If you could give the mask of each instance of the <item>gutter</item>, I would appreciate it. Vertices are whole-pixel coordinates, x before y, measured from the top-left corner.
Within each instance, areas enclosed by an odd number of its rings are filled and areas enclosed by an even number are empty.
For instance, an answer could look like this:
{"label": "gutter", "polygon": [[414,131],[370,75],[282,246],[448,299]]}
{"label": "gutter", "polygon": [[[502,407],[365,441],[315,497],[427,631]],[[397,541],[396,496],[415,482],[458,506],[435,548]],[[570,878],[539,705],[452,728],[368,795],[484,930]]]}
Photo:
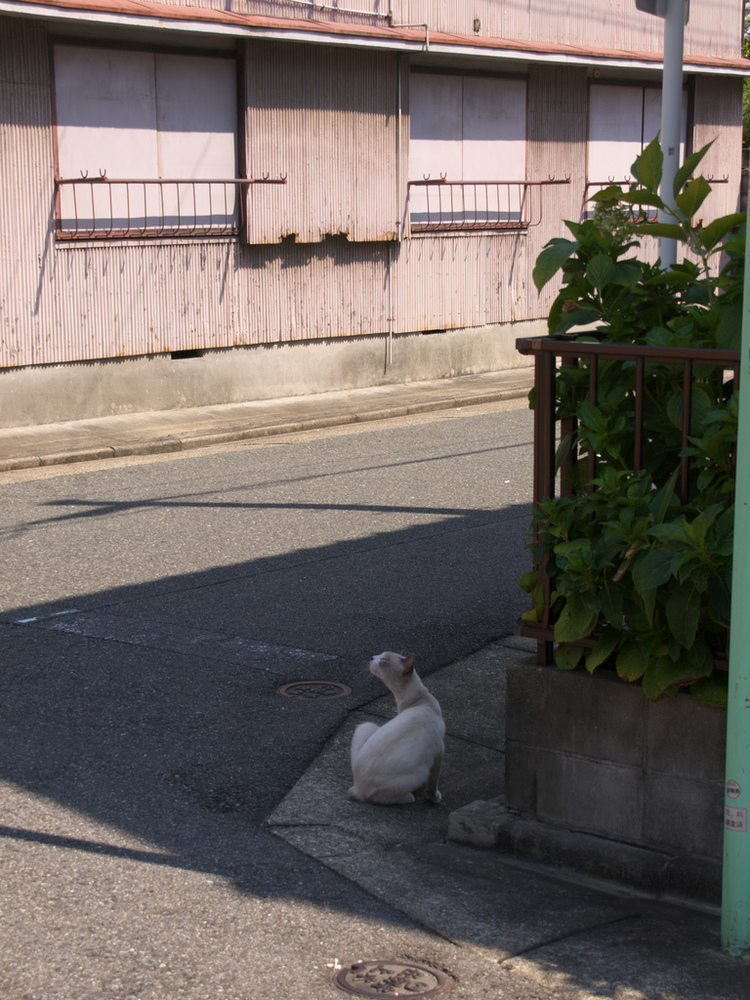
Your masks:
{"label": "gutter", "polygon": [[[426,31],[426,26],[344,24],[245,14],[207,8],[187,7],[141,0],[0,0],[0,14],[58,21],[134,27],[238,38],[258,38],[361,48],[372,48],[414,54],[428,51],[433,57],[441,55],[578,66],[595,65],[620,68],[661,70],[663,58],[661,53],[590,49],[557,43],[546,44],[498,38],[481,38]],[[683,64],[687,73],[741,77],[750,76],[750,59],[687,55]]]}

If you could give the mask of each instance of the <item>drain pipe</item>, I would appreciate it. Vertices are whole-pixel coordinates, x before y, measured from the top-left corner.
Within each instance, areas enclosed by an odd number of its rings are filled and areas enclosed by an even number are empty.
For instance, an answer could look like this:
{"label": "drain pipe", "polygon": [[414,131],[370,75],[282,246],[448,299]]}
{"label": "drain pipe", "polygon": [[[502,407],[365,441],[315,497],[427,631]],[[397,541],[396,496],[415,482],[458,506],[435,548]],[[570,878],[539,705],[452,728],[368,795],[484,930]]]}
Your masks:
{"label": "drain pipe", "polygon": [[393,362],[393,305],[392,282],[392,244],[389,242],[387,246],[387,269],[388,291],[388,366],[391,366]]}
{"label": "drain pipe", "polygon": [[[750,266],[744,274],[740,388],[736,473],[736,480],[727,725],[721,942],[724,950],[733,956],[750,957],[750,834],[747,829],[750,800],[750,617],[747,613],[747,595],[750,591]],[[750,253],[750,239],[746,237],[746,252]]]}

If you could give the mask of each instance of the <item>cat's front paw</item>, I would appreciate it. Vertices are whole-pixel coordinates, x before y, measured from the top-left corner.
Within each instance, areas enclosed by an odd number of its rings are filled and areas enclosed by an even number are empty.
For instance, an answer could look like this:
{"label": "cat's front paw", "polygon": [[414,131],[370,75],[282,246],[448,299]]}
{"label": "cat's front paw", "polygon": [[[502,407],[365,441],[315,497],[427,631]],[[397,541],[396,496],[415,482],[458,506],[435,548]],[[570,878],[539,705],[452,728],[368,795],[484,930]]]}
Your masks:
{"label": "cat's front paw", "polygon": [[439,790],[435,789],[434,792],[427,793],[428,800],[436,804],[442,802],[442,796]]}

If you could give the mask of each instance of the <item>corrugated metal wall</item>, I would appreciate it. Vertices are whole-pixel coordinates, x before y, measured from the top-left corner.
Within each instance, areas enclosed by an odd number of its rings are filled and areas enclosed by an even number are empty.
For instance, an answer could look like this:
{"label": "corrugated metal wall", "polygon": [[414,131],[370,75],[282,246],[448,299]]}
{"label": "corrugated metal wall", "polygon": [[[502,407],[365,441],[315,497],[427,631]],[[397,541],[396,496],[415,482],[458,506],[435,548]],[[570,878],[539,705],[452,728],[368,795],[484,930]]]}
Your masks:
{"label": "corrugated metal wall", "polygon": [[[369,188],[343,187],[341,177],[322,179],[341,194],[325,203],[330,214],[309,243],[246,244],[235,240],[60,243],[53,242],[53,164],[48,50],[45,27],[29,20],[0,19],[0,249],[0,367],[53,363],[191,349],[478,326],[545,316],[551,289],[540,299],[529,275],[543,243],[565,233],[562,218],[579,218],[584,191],[587,84],[584,71],[539,66],[528,77],[528,161],[530,179],[569,175],[572,184],[543,189],[546,211],[541,225],[521,234],[425,235],[395,243],[355,241],[358,231],[351,218],[352,206],[363,204],[364,226],[394,226],[399,197],[405,202],[408,114],[401,115],[401,182],[396,175],[398,114],[369,111],[373,103],[357,88],[377,81],[388,108],[396,107],[397,65],[390,55],[336,62],[337,89],[326,92],[334,96],[351,87],[350,106],[341,116],[325,115],[328,165],[336,161],[338,136],[345,136],[344,149],[362,145],[369,159],[382,158],[384,192],[377,196]],[[713,111],[732,95],[725,114],[730,121],[742,82],[699,79],[696,89],[696,144],[711,138]],[[731,127],[712,153],[717,173],[727,169],[739,140],[738,126]],[[739,186],[739,150],[726,193],[735,197]],[[268,100],[265,108],[273,121],[284,101]],[[287,134],[296,120],[287,100],[284,123]],[[317,215],[311,210],[299,216],[312,230]],[[298,148],[289,154],[299,171],[305,164]],[[405,60],[402,66],[402,97],[409,96]],[[350,239],[325,235],[348,225]],[[325,104],[318,90],[313,106],[320,110]],[[282,54],[281,65],[291,65],[295,56]],[[361,62],[366,70],[355,86]],[[250,156],[262,147],[249,144]]]}
{"label": "corrugated metal wall", "polygon": [[[525,2],[510,0],[474,0],[470,5],[463,0],[448,0],[438,3],[433,0],[394,0],[394,16],[398,23],[428,23],[433,30],[473,35],[475,19],[479,21],[478,36],[511,39],[526,39],[536,42],[561,43],[596,49],[659,52],[663,49],[664,23],[660,18],[637,11],[633,0],[569,0],[563,3],[552,3],[547,0],[529,0]],[[686,53],[720,56],[740,56],[743,0],[691,0],[690,18],[685,35]]]}
{"label": "corrugated metal wall", "polygon": [[53,266],[52,218],[54,189],[54,171],[51,127],[51,97],[45,27],[37,22],[5,19],[0,33],[0,214],[0,365],[25,365],[44,350],[51,333],[51,273]]}
{"label": "corrugated metal wall", "polygon": [[[427,24],[430,30],[487,38],[526,39],[536,42],[561,43],[590,48],[636,52],[661,52],[663,47],[663,19],[637,11],[633,0],[567,0],[563,3],[552,3],[548,0],[474,0],[469,4],[464,0],[391,0],[394,24]],[[743,0],[691,0],[690,18],[685,35],[686,53],[730,57],[741,55]],[[234,0],[233,9],[245,12],[307,19],[382,24],[387,23],[383,17],[365,17],[358,11],[384,16],[389,10],[388,0],[323,0],[319,4],[297,4],[276,0]],[[224,7],[223,0],[196,0],[194,5]]]}
{"label": "corrugated metal wall", "polygon": [[249,187],[247,242],[270,243],[292,235],[298,242],[317,242],[329,234],[345,235],[353,241],[395,240],[398,233],[398,125],[397,58],[394,54],[268,42],[248,42],[245,54],[246,104],[246,163],[250,178],[286,176],[287,184],[257,184]]}
{"label": "corrugated metal wall", "polygon": [[[585,192],[588,91],[586,70],[555,67],[537,67],[530,74],[528,93],[528,176],[537,180],[551,177],[570,178],[570,185],[542,188],[544,211],[543,224],[530,231],[529,253],[532,266],[547,241],[554,236],[566,237],[570,235],[562,220],[579,220]],[[555,287],[552,283],[543,290],[540,298],[529,275],[528,294],[538,316],[547,314],[555,293]]]}
{"label": "corrugated metal wall", "polygon": [[704,77],[697,80],[695,90],[693,147],[696,152],[708,142],[715,141],[700,166],[701,173],[708,177],[722,178],[727,177],[728,184],[716,183],[705,204],[708,214],[713,217],[739,211],[739,191],[738,176],[742,152],[742,128],[741,124],[743,84],[741,79],[722,79],[718,77]]}
{"label": "corrugated metal wall", "polygon": [[[635,10],[634,0],[567,0],[563,3],[552,3],[548,0],[472,0],[471,5],[464,0],[374,0],[298,0],[164,0],[179,6],[230,9],[238,12],[316,21],[386,25],[388,12],[392,9],[394,25],[427,24],[430,30],[478,37],[529,40],[534,42],[571,44],[589,49],[621,50],[631,52],[661,52],[663,47],[663,19]],[[685,33],[685,50],[688,54],[733,57],[741,55],[743,0],[691,0],[689,21]]]}

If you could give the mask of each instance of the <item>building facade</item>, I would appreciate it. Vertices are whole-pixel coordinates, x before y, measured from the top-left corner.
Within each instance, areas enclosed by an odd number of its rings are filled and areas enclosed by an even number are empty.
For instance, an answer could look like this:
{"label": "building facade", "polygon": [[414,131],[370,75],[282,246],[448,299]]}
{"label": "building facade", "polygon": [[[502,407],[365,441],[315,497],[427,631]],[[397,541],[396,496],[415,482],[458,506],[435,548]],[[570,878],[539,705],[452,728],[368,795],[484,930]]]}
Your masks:
{"label": "building facade", "polygon": [[[591,191],[613,180],[626,181],[633,158],[659,131],[663,20],[635,10],[634,0],[573,0],[569,3],[443,0],[245,0],[163,3],[135,0],[0,0],[0,427],[150,408],[225,402],[515,366],[514,337],[541,326],[555,288],[538,295],[530,276],[536,256],[548,239],[565,233],[563,219],[581,219]],[[694,0],[685,34],[683,151],[715,141],[701,168],[714,184],[705,220],[738,209],[741,167],[742,1]]]}

